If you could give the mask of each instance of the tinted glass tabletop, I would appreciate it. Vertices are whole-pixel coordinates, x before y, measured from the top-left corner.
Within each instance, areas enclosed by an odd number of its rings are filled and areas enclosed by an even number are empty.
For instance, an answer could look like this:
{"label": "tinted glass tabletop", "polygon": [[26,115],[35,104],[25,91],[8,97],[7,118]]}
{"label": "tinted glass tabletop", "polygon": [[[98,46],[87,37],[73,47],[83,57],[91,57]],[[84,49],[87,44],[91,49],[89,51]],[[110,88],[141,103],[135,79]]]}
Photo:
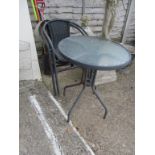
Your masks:
{"label": "tinted glass tabletop", "polygon": [[100,39],[95,37],[79,36],[74,36],[63,39],[60,43],[59,42],[58,48],[61,54],[68,60],[74,64],[78,65],[82,67],[87,68],[102,70],[109,70],[116,69],[124,67],[130,63],[131,59],[131,54],[122,46],[111,41],[105,40]]}

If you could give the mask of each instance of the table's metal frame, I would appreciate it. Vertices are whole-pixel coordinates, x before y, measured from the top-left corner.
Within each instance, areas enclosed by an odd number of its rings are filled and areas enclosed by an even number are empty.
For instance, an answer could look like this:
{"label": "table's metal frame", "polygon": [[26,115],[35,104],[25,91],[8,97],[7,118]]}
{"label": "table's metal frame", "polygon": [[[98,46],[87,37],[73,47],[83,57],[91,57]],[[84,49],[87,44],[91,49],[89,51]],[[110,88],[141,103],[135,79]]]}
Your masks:
{"label": "table's metal frame", "polygon": [[72,87],[77,86],[83,84],[84,76],[85,73],[83,69],[82,71],[82,76],[80,82],[68,85],[65,86],[63,92],[64,97],[66,93],[66,89]]}
{"label": "table's metal frame", "polygon": [[[82,82],[77,84],[77,85],[82,84],[83,84],[83,87],[79,94],[76,98],[68,113],[67,123],[68,121],[69,123],[70,119],[71,113],[73,109],[78,102],[82,94],[86,87],[91,87],[92,90],[94,95],[95,95],[103,107],[105,111],[103,118],[105,119],[108,111],[107,110],[107,109],[100,97],[96,89],[95,84],[95,79],[97,71],[98,70],[89,69],[85,69],[83,74],[83,78],[84,77]],[[68,87],[70,87],[69,85]]]}
{"label": "table's metal frame", "polygon": [[[70,62],[76,65],[82,67],[80,68],[84,68],[83,71],[84,69],[84,74],[82,79],[84,79],[81,82],[73,85],[66,86],[64,89],[64,95],[65,93],[65,89],[69,87],[75,86],[81,84],[83,84],[83,87],[79,94],[73,103],[73,104],[70,109],[68,113],[67,123],[68,122],[69,122],[71,114],[71,113],[73,109],[77,103],[86,87],[91,87],[92,90],[94,95],[95,95],[103,107],[105,111],[103,118],[105,119],[108,111],[106,107],[100,97],[96,89],[95,84],[95,79],[97,71],[98,70],[113,70],[120,69],[124,67],[125,67],[130,64],[131,60],[131,54],[129,54],[129,60],[124,63],[124,64],[112,66],[95,66],[90,64],[82,63],[76,60],[74,60],[71,58],[63,54],[63,53],[59,47],[58,45],[59,50],[64,57],[66,59]],[[126,48],[125,48],[121,45],[117,43],[113,42],[111,42],[120,46],[129,53]]]}

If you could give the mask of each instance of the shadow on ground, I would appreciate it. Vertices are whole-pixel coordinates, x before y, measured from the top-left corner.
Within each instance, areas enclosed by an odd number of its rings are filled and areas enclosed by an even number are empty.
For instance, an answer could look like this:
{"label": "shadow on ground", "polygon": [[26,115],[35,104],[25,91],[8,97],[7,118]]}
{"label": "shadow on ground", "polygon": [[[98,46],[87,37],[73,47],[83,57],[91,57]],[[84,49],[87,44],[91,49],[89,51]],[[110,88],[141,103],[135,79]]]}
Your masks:
{"label": "shadow on ground", "polygon": [[[98,86],[96,87],[100,93],[102,98],[108,109],[108,114],[105,120],[103,118],[104,110],[89,88],[86,89],[83,95],[74,110],[71,117],[73,123],[81,134],[86,140],[91,147],[97,155],[134,155],[134,134],[135,130],[134,121],[134,106],[135,108],[134,93],[135,88],[134,81],[135,81],[134,77],[135,67],[134,68],[134,61],[130,66],[123,70],[117,72],[117,81]],[[59,73],[59,77],[61,89],[61,95],[64,86],[68,84],[74,83],[79,81],[81,76],[81,69],[76,69],[76,70]],[[65,98],[64,95],[57,99],[62,105],[66,112],[68,111],[72,104],[82,87],[83,86],[78,86],[71,88],[67,89]],[[50,76],[43,75],[43,80],[46,86],[51,90],[51,80]]]}

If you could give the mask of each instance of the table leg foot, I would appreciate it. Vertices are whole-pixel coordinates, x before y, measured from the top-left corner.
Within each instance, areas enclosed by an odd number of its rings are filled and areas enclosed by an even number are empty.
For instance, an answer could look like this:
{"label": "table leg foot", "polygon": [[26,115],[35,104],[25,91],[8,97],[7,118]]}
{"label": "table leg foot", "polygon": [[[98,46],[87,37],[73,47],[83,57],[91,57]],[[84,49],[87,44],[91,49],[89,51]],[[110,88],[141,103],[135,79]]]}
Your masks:
{"label": "table leg foot", "polygon": [[98,93],[95,88],[96,87],[92,87],[92,90],[94,94],[98,99],[103,107],[105,111],[103,118],[104,120],[106,118],[108,111],[106,107],[98,94]]}
{"label": "table leg foot", "polygon": [[74,102],[68,113],[67,123],[68,122],[69,122],[71,114],[72,111],[75,106],[80,98],[85,88],[85,87],[84,85],[81,91]]}

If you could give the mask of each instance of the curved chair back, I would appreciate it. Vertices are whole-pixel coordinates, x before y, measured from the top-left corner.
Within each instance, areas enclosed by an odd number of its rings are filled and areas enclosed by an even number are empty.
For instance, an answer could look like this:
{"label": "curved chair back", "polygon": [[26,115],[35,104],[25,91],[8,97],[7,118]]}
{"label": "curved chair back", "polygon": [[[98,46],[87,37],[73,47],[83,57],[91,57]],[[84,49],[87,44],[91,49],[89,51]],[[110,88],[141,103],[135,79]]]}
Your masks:
{"label": "curved chair back", "polygon": [[61,61],[65,61],[63,57],[61,55],[57,48],[59,42],[63,39],[69,37],[71,33],[70,28],[72,27],[76,29],[83,35],[87,35],[87,34],[84,29],[77,24],[67,20],[55,19],[56,20],[47,21],[43,26],[43,31],[44,37],[47,47],[49,47],[49,51],[54,53],[56,55],[57,59]]}
{"label": "curved chair back", "polygon": [[87,35],[87,34],[82,27],[81,27],[75,23],[65,20],[58,19],[54,19],[56,20],[46,21],[40,26],[40,33],[43,39],[43,41],[47,48],[49,61],[48,60],[50,67],[51,72],[53,87],[54,93],[55,95],[59,95],[60,91],[59,90],[59,83],[57,75],[57,66],[63,66],[67,64],[69,64],[71,65],[70,69],[71,68],[74,66],[68,62],[61,54],[58,49],[58,43],[63,39],[70,36],[71,32],[71,27],[75,28],[76,29],[83,35]]}
{"label": "curved chair back", "polygon": [[53,43],[54,48],[57,49],[58,43],[63,39],[70,36],[70,28],[69,23],[68,21],[58,20],[53,20],[55,21],[51,21],[47,23],[47,31],[49,36]]}

